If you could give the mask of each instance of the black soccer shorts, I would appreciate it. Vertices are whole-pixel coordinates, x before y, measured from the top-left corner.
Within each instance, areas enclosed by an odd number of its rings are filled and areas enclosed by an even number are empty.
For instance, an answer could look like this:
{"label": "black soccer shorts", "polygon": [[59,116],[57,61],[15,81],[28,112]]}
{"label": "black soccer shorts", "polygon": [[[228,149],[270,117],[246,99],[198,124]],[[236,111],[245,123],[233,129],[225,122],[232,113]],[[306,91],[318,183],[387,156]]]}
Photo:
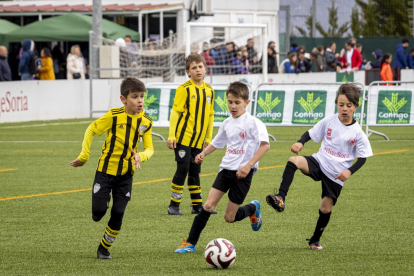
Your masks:
{"label": "black soccer shorts", "polygon": [[175,161],[180,162],[195,163],[195,157],[202,152],[202,149],[195,148],[182,145],[183,144],[178,144],[177,144],[175,149],[174,147],[175,157]]}
{"label": "black soccer shorts", "polygon": [[241,205],[244,201],[250,188],[252,180],[253,175],[255,170],[253,168],[250,172],[244,179],[238,179],[236,175],[237,171],[233,171],[222,169],[218,174],[212,186],[212,187],[225,193],[229,191],[228,196],[229,200],[234,203]]}
{"label": "black soccer shorts", "polygon": [[310,173],[309,177],[316,181],[321,181],[322,189],[322,193],[321,198],[326,197],[331,197],[333,200],[333,205],[335,205],[337,200],[338,199],[342,189],[341,185],[333,181],[324,174],[320,168],[320,166],[317,160],[312,156],[304,156],[308,163],[308,165]]}
{"label": "black soccer shorts", "polygon": [[96,172],[94,183],[92,189],[92,196],[97,198],[101,198],[108,199],[112,190],[112,197],[117,198],[124,199],[130,201],[131,197],[133,176],[132,176],[131,172],[127,172],[125,175],[119,176],[115,176],[97,171]]}

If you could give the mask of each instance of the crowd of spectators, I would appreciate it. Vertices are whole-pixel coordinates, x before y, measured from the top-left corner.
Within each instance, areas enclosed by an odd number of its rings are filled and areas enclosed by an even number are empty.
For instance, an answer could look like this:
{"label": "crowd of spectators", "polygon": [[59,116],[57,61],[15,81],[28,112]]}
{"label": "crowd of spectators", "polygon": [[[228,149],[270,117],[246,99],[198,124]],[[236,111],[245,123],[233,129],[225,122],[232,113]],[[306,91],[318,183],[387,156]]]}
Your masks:
{"label": "crowd of spectators", "polygon": [[[363,51],[363,45],[357,43],[355,38],[351,38],[344,44],[344,48],[337,53],[337,44],[333,42],[325,47],[320,45],[307,51],[306,47],[293,44],[285,59],[278,63],[275,41],[269,41],[267,49],[267,73],[279,73],[283,74],[317,72],[348,72],[369,69],[379,69],[382,80],[400,80],[400,69],[414,69],[414,47],[407,55],[405,51],[409,45],[408,39],[403,39],[401,44],[396,45],[393,70],[390,69],[393,56],[389,53],[383,53],[381,49],[376,49],[372,54],[375,60],[372,62],[368,62]],[[73,45],[66,58],[59,44],[54,47],[52,52],[48,47],[42,48],[39,59],[33,41],[27,39],[22,42],[20,50],[17,56],[18,64],[12,68],[7,60],[8,52],[6,46],[0,46],[0,81],[8,81],[16,79],[12,76],[17,73],[19,79],[24,80],[84,79],[89,78],[87,60],[83,56],[79,45]],[[263,72],[262,61],[255,46],[254,38],[249,38],[245,45],[239,46],[232,42],[225,43],[215,39],[202,43],[201,55],[205,58],[207,66],[207,74],[223,75],[232,74],[259,74]],[[146,41],[143,45],[146,54],[138,56],[139,47],[137,43],[133,42],[130,35],[116,40],[115,45],[119,46],[122,58],[120,67],[129,69],[137,67],[136,71],[140,72],[139,77],[150,77],[156,75],[162,75],[165,69],[157,60],[162,58],[156,53],[157,42],[153,41]],[[135,75],[134,70],[121,70],[121,77]],[[198,45],[192,45],[192,52],[200,52]],[[184,70],[175,70],[184,74]],[[184,61],[184,55],[180,58]],[[40,64],[36,64],[37,59]]]}
{"label": "crowd of spectators", "polygon": [[59,44],[54,47],[52,51],[47,47],[42,48],[39,55],[32,40],[27,39],[22,42],[20,49],[14,53],[11,61],[7,47],[0,45],[0,81],[5,81],[20,80],[24,81],[31,80],[44,80],[67,79],[84,79],[88,77],[88,68],[87,61],[83,56],[79,45],[73,45],[70,52],[66,58]]}

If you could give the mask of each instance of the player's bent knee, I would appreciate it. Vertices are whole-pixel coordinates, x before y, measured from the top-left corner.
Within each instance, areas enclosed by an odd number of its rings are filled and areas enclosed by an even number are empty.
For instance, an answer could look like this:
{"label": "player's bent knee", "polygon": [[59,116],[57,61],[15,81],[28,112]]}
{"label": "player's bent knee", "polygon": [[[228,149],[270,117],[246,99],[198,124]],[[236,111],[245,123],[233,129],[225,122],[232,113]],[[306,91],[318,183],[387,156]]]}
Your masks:
{"label": "player's bent knee", "polygon": [[106,212],[106,209],[103,213],[102,211],[100,212],[96,212],[96,211],[92,213],[92,218],[95,222],[99,222],[102,219]]}
{"label": "player's bent knee", "polygon": [[210,213],[214,211],[215,207],[216,206],[212,206],[214,205],[209,203],[209,202],[207,202],[203,205],[203,209]]}

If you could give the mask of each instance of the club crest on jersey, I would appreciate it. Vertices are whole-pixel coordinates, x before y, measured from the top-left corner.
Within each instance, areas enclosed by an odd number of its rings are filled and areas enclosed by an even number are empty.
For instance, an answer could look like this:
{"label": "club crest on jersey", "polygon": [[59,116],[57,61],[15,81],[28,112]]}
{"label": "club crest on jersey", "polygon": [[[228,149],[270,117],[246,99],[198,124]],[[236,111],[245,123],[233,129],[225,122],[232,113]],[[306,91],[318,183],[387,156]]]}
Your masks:
{"label": "club crest on jersey", "polygon": [[179,150],[178,153],[179,157],[182,158],[186,155],[186,154],[185,150]]}
{"label": "club crest on jersey", "polygon": [[209,96],[206,97],[208,103],[210,104],[211,100],[211,97]]}
{"label": "club crest on jersey", "polygon": [[349,146],[351,146],[351,147],[355,145],[356,141],[356,139],[354,138],[350,138],[349,141]]}
{"label": "club crest on jersey", "polygon": [[95,195],[99,190],[100,190],[101,186],[99,183],[95,183],[94,186],[93,191]]}
{"label": "club crest on jersey", "polygon": [[331,137],[332,133],[332,129],[330,128],[328,128],[327,133],[327,139],[329,140],[333,139]]}
{"label": "club crest on jersey", "polygon": [[239,134],[240,138],[243,140],[244,140],[246,136],[246,133],[243,129]]}
{"label": "club crest on jersey", "polygon": [[139,133],[142,133],[148,129],[148,126],[144,125],[141,125],[139,128]]}

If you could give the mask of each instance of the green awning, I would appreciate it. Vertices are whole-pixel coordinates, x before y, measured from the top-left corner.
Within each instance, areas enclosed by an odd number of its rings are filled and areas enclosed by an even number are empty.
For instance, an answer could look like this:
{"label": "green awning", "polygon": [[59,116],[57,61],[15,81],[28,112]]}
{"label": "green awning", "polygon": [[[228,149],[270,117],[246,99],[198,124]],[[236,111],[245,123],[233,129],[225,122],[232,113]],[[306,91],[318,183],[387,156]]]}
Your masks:
{"label": "green awning", "polygon": [[[4,35],[4,40],[8,42],[19,42],[25,39],[30,39],[34,41],[44,42],[53,41],[89,41],[89,31],[92,30],[92,17],[87,15],[83,15],[75,13],[70,13],[60,16],[56,16],[32,23],[10,32]],[[134,41],[139,41],[139,33],[128,28],[117,24],[106,19],[102,19],[102,35],[107,38],[114,40],[118,38],[123,38],[127,35],[131,36]]]}
{"label": "green awning", "polygon": [[1,45],[4,40],[4,35],[13,31],[20,28],[21,27],[17,25],[6,20],[2,19],[0,19],[0,43]]}

